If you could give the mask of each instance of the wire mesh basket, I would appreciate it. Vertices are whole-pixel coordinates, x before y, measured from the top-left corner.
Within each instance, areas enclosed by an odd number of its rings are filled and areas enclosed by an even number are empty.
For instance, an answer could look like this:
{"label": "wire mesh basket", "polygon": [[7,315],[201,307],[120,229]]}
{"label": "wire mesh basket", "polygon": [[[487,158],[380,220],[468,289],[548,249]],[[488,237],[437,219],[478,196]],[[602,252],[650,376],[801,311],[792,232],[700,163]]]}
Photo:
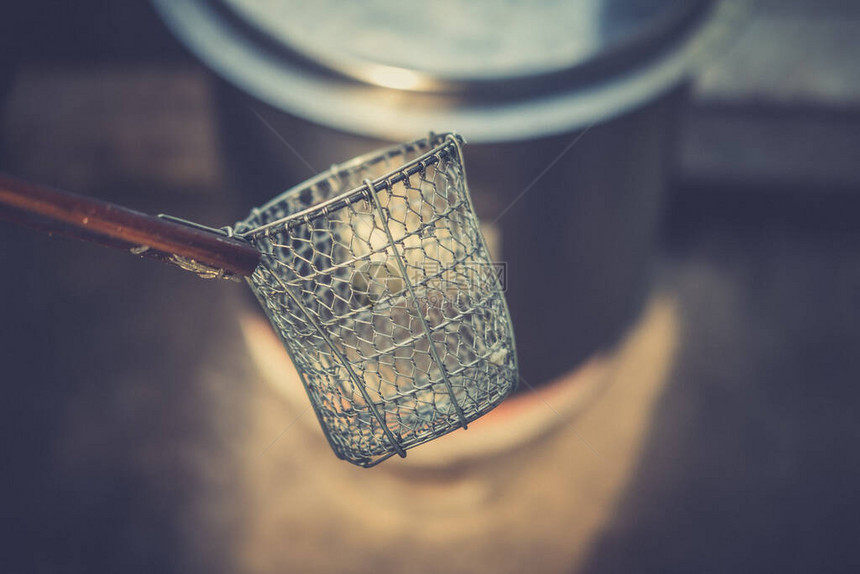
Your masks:
{"label": "wire mesh basket", "polygon": [[367,155],[338,166],[278,196],[235,226],[234,233],[252,243],[262,254],[261,263],[248,280],[294,362],[329,443],[338,456],[357,465],[371,466],[417,445],[460,428],[494,408],[516,387],[518,372],[512,328],[499,277],[480,232],[467,187],[460,138],[454,134],[432,135],[427,138]]}

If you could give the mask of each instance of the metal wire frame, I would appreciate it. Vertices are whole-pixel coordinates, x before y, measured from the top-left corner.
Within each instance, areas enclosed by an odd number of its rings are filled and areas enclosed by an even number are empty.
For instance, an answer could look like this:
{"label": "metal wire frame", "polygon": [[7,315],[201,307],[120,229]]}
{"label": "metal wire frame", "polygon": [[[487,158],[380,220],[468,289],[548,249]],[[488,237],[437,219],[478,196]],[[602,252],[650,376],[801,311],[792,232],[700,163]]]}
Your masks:
{"label": "metal wire frame", "polygon": [[[249,218],[236,224],[233,234],[252,243],[264,252],[263,263],[248,281],[292,357],[327,439],[338,456],[360,466],[372,466],[394,455],[405,456],[407,449],[462,427],[498,404],[515,388],[517,380],[516,351],[507,308],[497,280],[480,285],[485,294],[467,292],[466,299],[478,299],[451,317],[444,317],[434,326],[428,325],[429,314],[419,310],[417,289],[428,290],[430,283],[470,262],[489,262],[488,250],[477,224],[466,184],[460,137],[453,134],[431,137],[366,155],[335,167],[253,210]],[[325,308],[333,316],[327,320],[315,311],[325,304],[308,287],[327,280],[332,297],[345,296],[334,289],[336,275],[355,277],[355,269],[377,257],[394,258],[404,288],[366,306],[340,314]],[[437,236],[447,225],[464,225],[473,245],[469,250],[457,239],[462,251],[440,265],[439,273],[424,274],[418,282],[410,279],[406,241],[416,241],[424,234],[443,245]],[[314,233],[329,235],[322,244],[333,253],[339,227],[356,224],[338,220],[339,214],[356,215],[357,204],[366,205],[373,216],[373,229],[383,230],[386,244],[336,260],[331,252],[320,258],[323,264],[317,269],[317,245],[309,242]],[[421,329],[400,342],[390,333],[393,345],[380,350],[372,339],[373,352],[361,351],[359,343],[368,341],[357,332],[348,333],[358,341],[354,349],[343,339],[345,324],[362,325],[376,336],[374,321],[388,306],[393,309],[406,298],[414,305]],[[434,214],[413,229],[392,219],[391,206],[385,207],[379,194],[386,193],[389,201],[417,199]],[[412,376],[406,390],[399,389],[396,365],[399,350],[428,354],[431,360],[425,374],[413,361]],[[446,187],[443,204],[451,195],[458,200],[440,211],[427,201],[425,185],[439,196],[436,179],[428,181],[426,173],[432,171]],[[274,254],[297,240],[311,250],[311,256],[291,255],[292,261],[279,261]],[[349,399],[335,384],[321,384],[340,368],[350,382],[355,399]],[[363,177],[359,186],[356,176],[398,160],[402,162],[409,156],[416,156],[374,178]],[[447,348],[452,326],[458,328],[454,336],[467,336],[468,341],[457,340],[453,369],[444,362],[452,355]],[[380,370],[389,355],[395,382],[386,381]],[[375,402],[368,389],[367,377],[377,378],[379,400]],[[376,375],[347,356],[351,352],[364,362],[375,363]],[[338,365],[322,367],[322,346]],[[336,414],[330,404],[336,399],[349,404]],[[419,265],[432,258],[421,243]],[[432,395],[432,405],[419,405],[421,393]],[[418,412],[421,407],[433,411],[430,423]],[[344,427],[342,419],[349,415],[359,428]],[[298,260],[310,271],[304,274],[290,264]],[[437,386],[441,381],[446,398],[437,400]],[[394,224],[403,228],[396,239],[391,231]],[[328,195],[321,198],[311,196],[323,187]],[[345,183],[353,183],[346,192],[334,192]],[[358,407],[365,407],[370,419],[362,418]],[[406,439],[399,433],[405,428],[414,435]],[[306,324],[303,330],[296,322],[297,313]],[[386,398],[383,385],[396,389]],[[361,324],[359,316],[368,314],[370,321]],[[441,358],[438,345],[445,346],[446,356]],[[472,401],[468,412],[464,409],[463,401]],[[409,179],[418,175],[418,188]],[[404,423],[404,419],[417,419],[419,423]],[[373,431],[374,420],[382,436]],[[439,375],[434,381],[433,364]],[[465,381],[471,373],[475,380]]]}

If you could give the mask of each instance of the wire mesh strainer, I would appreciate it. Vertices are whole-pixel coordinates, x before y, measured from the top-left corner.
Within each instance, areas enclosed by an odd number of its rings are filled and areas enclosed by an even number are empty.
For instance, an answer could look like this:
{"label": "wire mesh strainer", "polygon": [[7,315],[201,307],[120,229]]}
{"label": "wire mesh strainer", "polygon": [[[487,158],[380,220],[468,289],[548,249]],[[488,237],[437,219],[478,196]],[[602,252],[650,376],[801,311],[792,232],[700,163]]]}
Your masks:
{"label": "wire mesh strainer", "polygon": [[153,217],[102,201],[37,186],[0,174],[0,217],[164,260],[208,278],[245,276],[291,356],[327,438],[338,457],[366,467],[463,426],[495,407],[515,388],[518,377],[512,329],[500,282],[478,227],[466,184],[460,137],[446,133],[351,160],[280,195],[231,228],[217,230],[167,216]]}
{"label": "wire mesh strainer", "polygon": [[517,368],[512,329],[498,276],[482,237],[467,189],[459,137],[450,134],[431,137],[352,160],[288,191],[253,212],[250,217],[236,225],[233,233],[249,241],[262,253],[261,262],[248,281],[295,363],[325,434],[337,455],[355,464],[369,466],[467,424],[498,405],[516,386]]}

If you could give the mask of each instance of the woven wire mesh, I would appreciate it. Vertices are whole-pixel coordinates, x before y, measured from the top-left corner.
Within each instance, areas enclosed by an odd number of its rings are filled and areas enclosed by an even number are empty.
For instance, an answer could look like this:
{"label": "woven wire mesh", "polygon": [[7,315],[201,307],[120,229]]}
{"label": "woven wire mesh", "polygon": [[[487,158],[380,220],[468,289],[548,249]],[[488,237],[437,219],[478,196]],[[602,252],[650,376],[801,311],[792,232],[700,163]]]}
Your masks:
{"label": "woven wire mesh", "polygon": [[338,457],[366,467],[463,426],[495,407],[515,388],[518,377],[513,335],[501,285],[482,238],[467,189],[459,138],[449,134],[430,137],[336,166],[257,209],[234,229],[262,252],[262,263],[248,280],[298,370],[326,436]]}

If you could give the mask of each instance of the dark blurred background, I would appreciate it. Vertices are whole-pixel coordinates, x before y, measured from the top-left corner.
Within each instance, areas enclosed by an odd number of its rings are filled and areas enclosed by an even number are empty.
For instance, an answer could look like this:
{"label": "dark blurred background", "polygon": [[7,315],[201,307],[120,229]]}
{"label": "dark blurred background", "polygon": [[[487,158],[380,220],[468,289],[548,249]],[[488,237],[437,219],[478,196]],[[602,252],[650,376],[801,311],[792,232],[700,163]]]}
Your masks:
{"label": "dark blurred background", "polygon": [[[657,281],[677,297],[683,314],[681,347],[632,482],[610,526],[588,552],[584,572],[856,571],[860,566],[860,453],[860,223],[860,4],[846,0],[761,2],[732,46],[693,79],[672,156],[669,193],[661,233]],[[251,305],[241,285],[206,281],[156,263],[4,224],[0,226],[0,423],[2,572],[162,572],[231,571],[231,539],[243,525],[243,508],[231,495],[241,471],[233,459],[250,417],[242,397],[255,391],[249,366],[233,342],[238,336],[229,312]],[[216,117],[219,81],[174,39],[147,1],[33,1],[3,7],[0,48],[0,170],[151,212],[162,211],[216,226],[239,219],[254,202],[296,182],[261,180],[261,189],[237,194],[254,166],[235,167],[235,151],[224,157],[225,135]],[[247,109],[227,110],[242,121],[259,122]]]}

